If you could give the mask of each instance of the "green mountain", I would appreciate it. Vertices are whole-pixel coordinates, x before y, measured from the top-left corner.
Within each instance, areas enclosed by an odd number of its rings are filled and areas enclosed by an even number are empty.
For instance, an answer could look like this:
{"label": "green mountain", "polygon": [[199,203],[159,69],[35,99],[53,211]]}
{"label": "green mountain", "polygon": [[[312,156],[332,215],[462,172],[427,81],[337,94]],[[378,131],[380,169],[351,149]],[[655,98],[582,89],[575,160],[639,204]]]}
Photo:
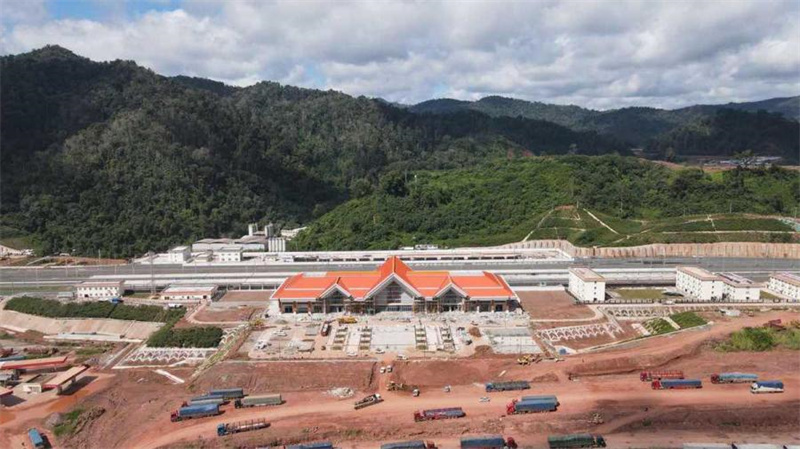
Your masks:
{"label": "green mountain", "polygon": [[363,194],[377,188],[379,177],[388,172],[469,167],[491,158],[538,154],[626,152],[626,146],[617,139],[589,131],[576,131],[545,121],[511,117],[491,117],[473,110],[444,115],[418,115],[383,102],[336,92],[303,89],[266,82],[246,88],[235,88],[212,81],[186,77],[166,78],[128,61],[94,62],[53,45],[32,52],[0,58],[0,142],[1,212],[0,228],[30,236],[41,253],[72,251],[78,254],[134,255],[207,236],[241,235],[249,222],[268,219],[289,225],[307,222],[346,200],[352,193]]}
{"label": "green mountain", "polygon": [[[702,121],[708,122],[719,113],[730,110],[750,112],[766,111],[776,114],[769,116],[769,127],[785,127],[784,120],[794,122],[800,120],[800,97],[778,98],[754,102],[740,103],[730,103],[722,105],[699,105],[673,110],[668,110],[644,107],[632,107],[602,111],[593,110],[571,105],[567,106],[542,103],[495,96],[489,96],[473,102],[448,99],[429,100],[409,107],[410,111],[422,114],[443,114],[466,110],[475,110],[494,117],[522,117],[531,119],[548,121],[577,130],[586,131],[590,130],[614,136],[636,146],[644,147],[650,151],[654,140],[658,140],[662,135],[682,127],[696,125]],[[685,151],[680,147],[676,147],[677,154],[696,154],[696,148],[690,148]],[[704,154],[709,155],[719,155],[715,148],[708,148]],[[791,153],[790,148],[780,147],[778,153]],[[753,122],[760,121],[763,125],[765,120],[754,118]],[[728,131],[721,128],[717,133]],[[797,160],[796,156],[789,160]],[[731,154],[726,151],[723,155]]]}
{"label": "green mountain", "polygon": [[671,170],[659,164],[617,156],[561,156],[495,161],[468,168],[439,171],[423,171],[407,177],[395,172],[386,175],[373,193],[350,200],[317,220],[293,242],[297,249],[336,250],[361,249],[395,249],[401,246],[428,243],[448,246],[495,245],[531,238],[566,238],[578,245],[605,245],[618,246],[664,242],[769,241],[796,241],[800,235],[778,220],[731,215],[709,220],[708,215],[725,213],[790,214],[800,205],[800,177],[793,171],[776,168],[751,170],[737,169],[710,175],[698,169]]}

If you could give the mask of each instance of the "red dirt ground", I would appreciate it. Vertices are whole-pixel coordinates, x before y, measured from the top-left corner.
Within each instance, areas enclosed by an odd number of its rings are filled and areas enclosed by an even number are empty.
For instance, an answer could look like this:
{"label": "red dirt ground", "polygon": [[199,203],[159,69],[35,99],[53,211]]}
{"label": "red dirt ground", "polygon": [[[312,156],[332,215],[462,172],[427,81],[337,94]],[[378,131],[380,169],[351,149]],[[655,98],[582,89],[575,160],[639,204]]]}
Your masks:
{"label": "red dirt ground", "polygon": [[268,301],[274,290],[247,291],[243,290],[241,291],[229,291],[219,300],[220,302],[259,301]]}
{"label": "red dirt ground", "polygon": [[564,291],[521,291],[517,292],[522,308],[529,313],[533,319],[552,319],[557,321],[559,319],[582,318],[590,318],[595,315],[590,308],[584,305],[575,304],[573,297]]}
{"label": "red dirt ground", "polygon": [[201,322],[226,322],[249,321],[252,317],[257,315],[259,312],[264,310],[263,308],[249,307],[243,307],[227,309],[215,309],[206,307],[193,316],[194,320]]}

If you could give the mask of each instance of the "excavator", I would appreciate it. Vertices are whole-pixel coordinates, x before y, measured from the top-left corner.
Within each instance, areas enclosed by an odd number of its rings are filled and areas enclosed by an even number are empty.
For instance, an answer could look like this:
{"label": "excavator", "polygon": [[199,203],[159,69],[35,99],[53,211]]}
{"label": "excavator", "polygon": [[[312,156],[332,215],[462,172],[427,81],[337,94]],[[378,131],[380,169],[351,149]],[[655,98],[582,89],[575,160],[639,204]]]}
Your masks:
{"label": "excavator", "polygon": [[527,354],[518,358],[517,361],[518,365],[526,366],[541,361],[541,355]]}

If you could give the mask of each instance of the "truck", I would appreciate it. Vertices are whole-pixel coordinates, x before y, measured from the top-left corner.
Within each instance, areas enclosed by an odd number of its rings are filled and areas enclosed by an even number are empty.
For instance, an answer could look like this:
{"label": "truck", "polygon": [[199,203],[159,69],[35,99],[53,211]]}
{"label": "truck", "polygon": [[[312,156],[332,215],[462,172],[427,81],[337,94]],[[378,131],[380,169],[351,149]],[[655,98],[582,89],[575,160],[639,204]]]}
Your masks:
{"label": "truck", "polygon": [[217,389],[209,391],[207,396],[212,397],[221,397],[226,400],[239,399],[243,398],[245,396],[242,388],[230,388],[228,389]]}
{"label": "truck", "polygon": [[30,441],[33,448],[38,449],[43,449],[46,447],[43,436],[41,434],[36,428],[30,428],[28,431],[28,437]]}
{"label": "truck", "polygon": [[257,419],[255,420],[251,420],[228,423],[222,423],[217,426],[217,436],[224,436],[244,432],[262,429],[269,427],[270,424],[263,419]]}
{"label": "truck", "polygon": [[462,437],[460,443],[461,449],[513,449],[517,447],[515,440],[511,437],[504,439],[502,435],[492,435],[488,436]]}
{"label": "truck", "polygon": [[558,406],[560,403],[555,395],[533,395],[531,396],[522,396],[520,400],[523,401],[549,401],[554,403]]}
{"label": "truck", "polygon": [[750,392],[754,394],[769,393],[782,393],[784,390],[784,385],[782,381],[758,381],[751,384]]}
{"label": "truck", "polygon": [[170,420],[173,422],[177,422],[185,420],[218,415],[220,414],[219,405],[215,404],[202,404],[200,405],[193,405],[182,407],[175,411],[170,416]]}
{"label": "truck", "polygon": [[642,371],[640,374],[640,380],[644,382],[649,381],[665,379],[684,379],[684,373],[679,370],[659,370],[655,371]]}
{"label": "truck", "polygon": [[587,448],[599,448],[606,447],[606,443],[603,437],[599,435],[585,434],[569,434],[565,435],[558,435],[548,436],[549,449]]}
{"label": "truck", "polygon": [[436,449],[435,443],[429,441],[415,440],[410,441],[397,442],[382,444],[379,449]]}
{"label": "truck", "polygon": [[702,381],[695,379],[665,379],[661,380],[654,380],[651,384],[651,388],[655,390],[680,389],[691,389],[702,388]]}
{"label": "truck", "polygon": [[724,373],[712,374],[710,379],[713,384],[734,383],[747,383],[754,382],[758,380],[758,375],[754,374],[733,372],[731,373]]}
{"label": "truck", "polygon": [[189,401],[185,402],[183,406],[194,405],[213,404],[222,405],[226,403],[225,399],[221,397],[199,396],[200,397],[191,398]]}
{"label": "truck", "polygon": [[329,321],[325,321],[322,325],[321,327],[320,334],[325,337],[329,336],[331,329],[331,322]]}
{"label": "truck", "polygon": [[373,405],[377,404],[384,401],[380,394],[375,394],[369,395],[358,401],[354,405],[355,410],[357,410]]}
{"label": "truck", "polygon": [[414,421],[417,422],[435,420],[461,418],[467,416],[461,407],[453,407],[451,408],[432,409],[426,410],[421,410],[414,412]]}
{"label": "truck", "polygon": [[529,381],[505,381],[503,382],[492,382],[486,383],[485,388],[485,392],[509,391],[516,390],[522,390],[531,389]]}
{"label": "truck", "polygon": [[294,445],[286,446],[285,449],[335,449],[332,443],[328,441],[323,441],[321,442],[307,443],[303,443]]}
{"label": "truck", "polygon": [[262,395],[248,396],[241,399],[236,399],[234,403],[235,408],[241,408],[279,405],[283,404],[282,396],[279,394],[266,394]]}
{"label": "truck", "polygon": [[556,403],[551,401],[522,401],[514,399],[509,403],[507,404],[506,411],[507,415],[534,413],[543,413],[555,411],[557,407]]}

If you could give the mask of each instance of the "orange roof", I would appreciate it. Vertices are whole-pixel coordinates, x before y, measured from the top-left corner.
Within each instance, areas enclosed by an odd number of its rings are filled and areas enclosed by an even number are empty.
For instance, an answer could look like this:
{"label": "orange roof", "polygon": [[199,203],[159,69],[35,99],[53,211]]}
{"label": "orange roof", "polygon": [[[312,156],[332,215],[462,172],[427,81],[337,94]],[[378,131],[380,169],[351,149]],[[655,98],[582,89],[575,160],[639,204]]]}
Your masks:
{"label": "orange roof", "polygon": [[362,300],[374,293],[375,289],[391,279],[398,281],[425,298],[430,299],[442,293],[451,286],[471,297],[480,298],[497,298],[508,299],[515,295],[502,278],[491,273],[483,272],[473,274],[453,273],[446,271],[415,271],[410,268],[396,256],[391,256],[376,271],[330,272],[321,275],[297,274],[287,279],[273,294],[271,298],[293,300],[318,298],[333,289],[338,289],[355,299]]}

